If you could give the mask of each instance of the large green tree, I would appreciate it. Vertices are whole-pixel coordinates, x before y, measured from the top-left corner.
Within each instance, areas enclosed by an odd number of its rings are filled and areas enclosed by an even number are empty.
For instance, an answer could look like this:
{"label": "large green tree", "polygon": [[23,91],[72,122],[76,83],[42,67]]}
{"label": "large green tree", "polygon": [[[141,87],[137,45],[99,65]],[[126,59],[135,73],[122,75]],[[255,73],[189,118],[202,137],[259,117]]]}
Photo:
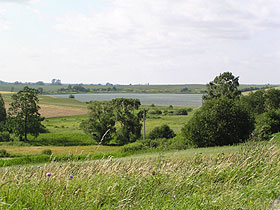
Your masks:
{"label": "large green tree", "polygon": [[81,128],[87,133],[91,134],[94,140],[95,140],[101,144],[106,144],[111,140],[112,136],[112,135],[115,131],[115,117],[114,115],[112,102],[108,102],[94,101],[89,104],[88,108],[90,112],[89,113],[89,119],[81,123]]}
{"label": "large green tree", "polygon": [[34,136],[38,136],[42,126],[41,122],[45,119],[41,117],[39,111],[40,108],[38,104],[39,100],[38,97],[39,91],[35,89],[26,86],[20,91],[16,94],[12,95],[12,102],[11,102],[8,114],[9,122],[9,126],[12,130],[15,135],[19,136],[20,140],[24,139],[26,142],[27,138],[27,134],[30,134]]}
{"label": "large green tree", "polygon": [[119,144],[124,144],[128,143],[133,142],[139,138],[140,138],[141,134],[141,130],[142,126],[141,121],[142,117],[142,113],[137,111],[139,108],[141,104],[139,100],[139,99],[118,98],[112,100],[112,103],[114,107],[115,116],[117,121],[120,122],[121,128],[118,130],[117,135],[117,140]]}
{"label": "large green tree", "polygon": [[206,101],[202,107],[197,111],[182,130],[183,134],[189,142],[199,147],[228,145],[236,143],[243,142],[247,139],[254,127],[254,120],[246,109],[241,105],[233,100],[226,97],[221,97]]}
{"label": "large green tree", "polygon": [[241,94],[242,93],[238,90],[239,82],[239,77],[235,77],[231,72],[225,72],[217,76],[216,76],[214,80],[207,84],[207,92],[203,97],[203,99],[204,101],[213,99],[214,98],[218,98],[223,96],[228,98],[230,99],[234,99],[238,98]]}
{"label": "large green tree", "polygon": [[4,129],[4,127],[7,116],[5,105],[2,95],[0,93],[0,131],[3,131]]}

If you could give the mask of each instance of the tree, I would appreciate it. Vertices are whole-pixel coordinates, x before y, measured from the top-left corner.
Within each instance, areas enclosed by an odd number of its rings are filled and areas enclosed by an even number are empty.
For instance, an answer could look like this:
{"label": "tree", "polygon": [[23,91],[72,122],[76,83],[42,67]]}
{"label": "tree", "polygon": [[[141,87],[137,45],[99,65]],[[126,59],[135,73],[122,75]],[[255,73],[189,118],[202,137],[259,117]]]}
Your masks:
{"label": "tree", "polygon": [[39,91],[35,89],[30,88],[26,86],[23,90],[20,91],[16,94],[12,95],[12,101],[10,105],[8,116],[9,120],[9,127],[11,128],[15,135],[19,136],[21,141],[24,135],[24,140],[27,141],[27,134],[30,134],[36,137],[38,136],[41,129],[43,127],[41,123],[44,119],[40,115],[39,111],[40,107],[38,105],[39,100],[38,97]]}
{"label": "tree", "polygon": [[182,132],[186,139],[191,143],[199,147],[214,146],[228,145],[236,143],[243,142],[247,139],[254,127],[254,120],[246,109],[241,105],[233,100],[226,97],[221,97],[219,98],[215,98],[211,100],[206,101],[204,105],[196,112],[187,124],[183,127]]}
{"label": "tree", "polygon": [[255,134],[258,139],[263,140],[268,140],[271,134],[276,133],[280,131],[280,109],[272,109],[274,110],[270,110],[258,116],[256,122],[256,127],[254,131]]}
{"label": "tree", "polygon": [[260,114],[265,112],[265,102],[266,98],[265,95],[265,91],[263,90],[259,90],[257,91],[248,93],[250,94],[241,97],[241,102],[247,109],[247,110],[256,115]]}
{"label": "tree", "polygon": [[272,110],[275,109],[279,109],[280,107],[280,90],[276,89],[272,88],[274,89],[270,89],[266,91],[265,96],[265,107],[266,111]]}
{"label": "tree", "polygon": [[113,99],[112,102],[114,109],[116,120],[120,122],[121,126],[120,130],[118,130],[117,135],[117,139],[120,144],[124,144],[128,143],[133,142],[141,136],[141,129],[142,127],[141,120],[143,116],[142,112],[135,113],[136,110],[138,110],[141,104],[139,100],[140,99],[138,99],[116,98],[118,99]]}
{"label": "tree", "polygon": [[111,102],[107,102],[95,101],[89,104],[88,108],[90,111],[89,119],[88,120],[81,123],[81,128],[87,133],[91,134],[94,140],[98,141],[102,141],[100,143],[104,145],[105,144],[106,144],[111,140],[112,136],[111,136],[115,131],[115,118],[113,110],[113,107]]}
{"label": "tree", "polygon": [[4,130],[4,126],[7,118],[7,115],[4,101],[1,94],[0,95],[0,132]]}
{"label": "tree", "polygon": [[264,90],[260,90],[253,92],[246,96],[242,96],[241,99],[242,104],[247,107],[248,110],[254,114],[257,115],[264,113],[264,112],[280,108],[280,90],[276,89],[270,89],[266,91]]}
{"label": "tree", "polygon": [[214,98],[218,98],[224,96],[231,99],[235,99],[239,97],[241,94],[241,93],[238,89],[239,84],[238,79],[239,81],[239,77],[235,77],[231,72],[225,72],[219,75],[220,76],[215,77],[214,81],[213,81],[208,84],[207,85],[207,91],[206,95],[202,96],[204,101],[209,100]]}
{"label": "tree", "polygon": [[152,139],[157,139],[164,138],[168,139],[172,138],[176,136],[174,132],[169,126],[164,124],[164,125],[157,127],[154,128],[149,134],[149,138]]}

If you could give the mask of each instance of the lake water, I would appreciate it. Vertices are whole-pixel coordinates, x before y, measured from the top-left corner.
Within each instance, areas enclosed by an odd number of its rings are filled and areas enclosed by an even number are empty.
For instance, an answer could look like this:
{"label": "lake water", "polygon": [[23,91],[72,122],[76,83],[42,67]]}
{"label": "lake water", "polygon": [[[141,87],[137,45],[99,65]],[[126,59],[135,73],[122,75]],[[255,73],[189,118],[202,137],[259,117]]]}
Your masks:
{"label": "lake water", "polygon": [[[153,104],[158,105],[164,105],[185,106],[198,106],[202,105],[202,94],[153,94],[121,93],[99,93],[97,94],[73,94],[75,97],[75,99],[83,102],[96,101],[109,101],[116,98],[132,98],[139,99],[142,105],[149,105]],[[52,96],[68,98],[70,94],[63,94],[59,95],[54,95]]]}

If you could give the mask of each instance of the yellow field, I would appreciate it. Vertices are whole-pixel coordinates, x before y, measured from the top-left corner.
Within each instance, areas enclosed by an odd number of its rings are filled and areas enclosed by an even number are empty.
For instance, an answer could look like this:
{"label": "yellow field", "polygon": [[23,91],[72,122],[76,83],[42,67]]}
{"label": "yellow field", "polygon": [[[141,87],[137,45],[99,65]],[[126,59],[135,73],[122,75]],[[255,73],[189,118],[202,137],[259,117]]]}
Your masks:
{"label": "yellow field", "polygon": [[75,108],[69,107],[65,107],[53,105],[40,104],[41,109],[39,111],[42,116],[46,118],[57,117],[72,116],[79,115],[83,115],[88,113],[87,109]]}

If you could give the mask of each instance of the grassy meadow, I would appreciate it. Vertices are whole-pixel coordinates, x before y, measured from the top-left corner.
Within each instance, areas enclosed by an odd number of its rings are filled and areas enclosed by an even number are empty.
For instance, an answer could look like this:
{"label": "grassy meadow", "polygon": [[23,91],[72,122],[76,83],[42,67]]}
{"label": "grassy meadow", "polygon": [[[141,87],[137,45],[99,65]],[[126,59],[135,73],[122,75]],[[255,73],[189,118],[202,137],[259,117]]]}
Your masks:
{"label": "grassy meadow", "polygon": [[188,158],[171,158],[168,154],[158,154],[158,156],[143,158],[109,158],[93,161],[73,162],[73,161],[61,163],[53,162],[45,164],[5,167],[0,169],[0,209],[7,209],[210,209],[268,209],[279,195],[280,185],[280,160],[280,150],[273,142],[263,143],[252,143],[243,144],[237,151],[226,153],[212,154],[205,155],[198,153]]}

